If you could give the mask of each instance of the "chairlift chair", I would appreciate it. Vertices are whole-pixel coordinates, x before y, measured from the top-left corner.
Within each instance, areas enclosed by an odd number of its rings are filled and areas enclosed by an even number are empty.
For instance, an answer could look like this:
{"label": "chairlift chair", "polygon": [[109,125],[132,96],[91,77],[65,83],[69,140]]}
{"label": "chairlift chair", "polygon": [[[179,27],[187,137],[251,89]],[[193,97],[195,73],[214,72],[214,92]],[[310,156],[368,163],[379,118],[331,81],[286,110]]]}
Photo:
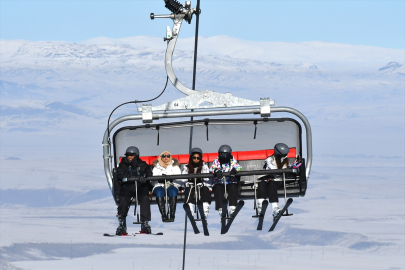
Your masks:
{"label": "chairlift chair", "polygon": [[[190,22],[192,15],[198,12],[187,1],[185,6],[169,6],[173,14],[167,15],[157,15],[151,14],[151,19],[162,18],[171,18],[174,23],[173,28],[167,27],[167,34],[164,40],[167,44],[164,62],[168,78],[175,88],[187,96],[159,105],[143,104],[136,113],[120,117],[110,123],[103,136],[103,147],[104,169],[108,185],[117,204],[118,194],[119,187],[116,172],[120,160],[128,146],[136,146],[140,149],[141,159],[151,165],[161,152],[168,150],[184,166],[189,160],[190,127],[193,127],[192,140],[192,147],[199,147],[204,151],[203,160],[209,164],[217,157],[218,147],[223,144],[232,145],[234,158],[238,160],[243,170],[236,175],[240,177],[239,188],[240,198],[246,200],[255,199],[255,184],[265,174],[282,173],[285,177],[278,190],[279,197],[294,197],[305,196],[312,163],[312,137],[310,124],[306,117],[296,109],[288,107],[276,107],[273,99],[263,98],[257,101],[236,97],[229,93],[224,94],[208,90],[193,90],[187,87],[176,77],[172,65],[172,57],[183,19]],[[286,143],[290,148],[289,159],[294,160],[297,154],[304,158],[302,166],[298,169],[291,169],[264,171],[263,166],[265,159],[274,153],[272,147],[279,142]],[[162,181],[173,179],[182,179],[195,178],[191,175],[180,175],[176,176],[154,176],[147,179]],[[297,118],[272,118],[276,113],[287,113]],[[119,125],[130,121],[132,125],[122,126],[114,132],[112,142],[110,138],[110,132]],[[181,191],[178,196],[178,201],[184,201],[184,195]],[[304,128],[305,136],[304,147],[302,139],[302,128]],[[191,121],[183,120],[191,117],[195,119]],[[208,102],[209,106],[199,105]],[[252,118],[244,118],[247,114]]]}

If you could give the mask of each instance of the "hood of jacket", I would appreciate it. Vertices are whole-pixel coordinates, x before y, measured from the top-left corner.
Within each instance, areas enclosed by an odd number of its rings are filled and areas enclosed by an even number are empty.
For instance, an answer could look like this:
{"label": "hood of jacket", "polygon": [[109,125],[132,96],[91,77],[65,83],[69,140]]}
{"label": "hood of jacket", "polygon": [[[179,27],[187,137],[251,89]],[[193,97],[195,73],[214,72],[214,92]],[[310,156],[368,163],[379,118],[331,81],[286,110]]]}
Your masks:
{"label": "hood of jacket", "polygon": [[[172,158],[172,164],[168,165],[171,166],[169,165],[174,166],[180,166],[180,163],[178,159],[174,158]],[[159,164],[159,163],[158,159],[157,159],[153,161],[153,167],[158,167],[156,166],[162,167]]]}

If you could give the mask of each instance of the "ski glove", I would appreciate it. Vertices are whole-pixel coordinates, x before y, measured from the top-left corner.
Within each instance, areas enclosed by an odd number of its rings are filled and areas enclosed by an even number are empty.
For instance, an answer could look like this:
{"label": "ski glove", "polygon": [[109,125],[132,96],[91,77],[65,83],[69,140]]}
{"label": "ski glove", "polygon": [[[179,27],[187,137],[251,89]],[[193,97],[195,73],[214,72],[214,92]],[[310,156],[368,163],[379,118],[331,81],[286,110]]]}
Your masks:
{"label": "ski glove", "polygon": [[140,176],[138,181],[143,184],[147,181],[147,175],[145,174]]}
{"label": "ski glove", "polygon": [[223,177],[223,172],[220,170],[216,169],[214,172],[214,176],[218,178],[218,180],[221,180]]}
{"label": "ski glove", "polygon": [[234,168],[232,168],[231,172],[230,170],[230,175],[231,177],[235,177],[236,173],[237,175],[237,170]]}

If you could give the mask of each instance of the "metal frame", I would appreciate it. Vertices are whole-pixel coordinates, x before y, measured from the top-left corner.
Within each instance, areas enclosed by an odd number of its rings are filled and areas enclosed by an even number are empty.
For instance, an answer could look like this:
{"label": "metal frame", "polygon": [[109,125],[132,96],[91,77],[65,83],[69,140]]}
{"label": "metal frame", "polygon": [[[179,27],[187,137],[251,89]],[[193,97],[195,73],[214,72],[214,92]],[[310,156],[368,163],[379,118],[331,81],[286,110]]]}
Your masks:
{"label": "metal frame", "polygon": [[[158,130],[158,131],[167,127],[169,128],[172,126],[178,127],[179,126],[184,127],[189,126],[187,127],[196,126],[200,124],[202,125],[206,123],[213,125],[222,124],[224,122],[238,123],[242,124],[244,122],[248,122],[246,123],[257,121],[265,122],[274,121],[272,122],[279,121],[289,121],[294,123],[298,126],[299,132],[299,147],[300,151],[299,153],[302,157],[302,127],[300,123],[296,119],[290,118],[246,118],[224,119],[209,119],[207,118],[203,120],[184,121],[180,122],[174,122],[153,124],[149,124],[137,126],[125,126],[120,128],[114,132],[112,139],[113,146],[116,142],[116,136],[123,130],[133,130],[145,128],[149,128]],[[112,153],[114,157],[120,156],[115,146]],[[118,168],[117,158],[113,158],[113,163],[115,168]]]}
{"label": "metal frame", "polygon": [[[205,111],[183,112],[176,112],[154,113],[152,115],[152,119],[172,118],[191,117],[217,116],[224,115],[251,114],[260,114],[260,108],[251,108],[247,109],[241,109],[219,110]],[[113,157],[110,151],[110,146],[109,133],[119,124],[127,121],[136,120],[142,120],[142,115],[138,114],[136,115],[131,115],[123,116],[115,120],[110,124],[109,129],[105,131],[103,139],[103,148],[104,170],[110,190],[111,190],[114,195],[112,175],[110,164],[110,161]],[[307,149],[306,162],[306,177],[308,182],[312,164],[312,133],[310,124],[306,117],[300,111],[287,107],[273,107],[271,112],[281,112],[294,114],[301,120],[305,127],[306,135],[306,145]]]}

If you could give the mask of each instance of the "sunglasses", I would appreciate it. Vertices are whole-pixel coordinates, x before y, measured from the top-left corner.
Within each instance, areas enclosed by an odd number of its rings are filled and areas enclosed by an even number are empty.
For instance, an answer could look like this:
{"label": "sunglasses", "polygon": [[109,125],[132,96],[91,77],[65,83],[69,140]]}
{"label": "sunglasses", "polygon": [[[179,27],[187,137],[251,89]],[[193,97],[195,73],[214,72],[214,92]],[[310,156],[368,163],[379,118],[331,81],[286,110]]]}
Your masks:
{"label": "sunglasses", "polygon": [[162,158],[170,158],[172,156],[170,155],[161,155]]}
{"label": "sunglasses", "polygon": [[194,155],[193,159],[201,160],[201,157],[195,157]]}

